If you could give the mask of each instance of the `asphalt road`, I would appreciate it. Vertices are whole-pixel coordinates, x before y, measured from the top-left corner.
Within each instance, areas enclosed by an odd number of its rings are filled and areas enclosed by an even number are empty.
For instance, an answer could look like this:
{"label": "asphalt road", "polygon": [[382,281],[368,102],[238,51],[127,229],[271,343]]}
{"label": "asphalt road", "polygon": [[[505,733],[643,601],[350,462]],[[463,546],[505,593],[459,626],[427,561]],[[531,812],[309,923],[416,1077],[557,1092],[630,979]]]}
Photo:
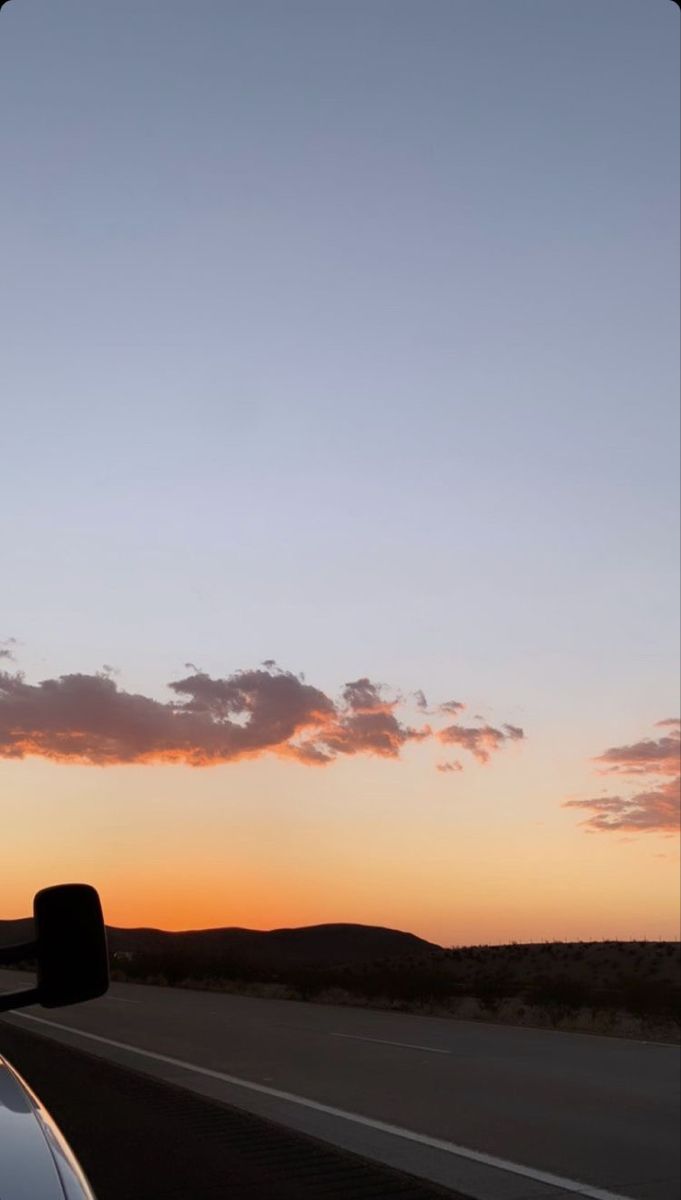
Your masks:
{"label": "asphalt road", "polygon": [[[679,1193],[679,1048],[673,1046],[482,1024],[377,1011],[119,984],[106,997],[88,1004],[52,1011],[36,1008],[8,1017],[14,1024],[246,1110],[482,1200],[523,1200],[581,1195],[606,1200],[604,1193],[641,1200],[675,1200]],[[18,973],[0,971],[0,991],[18,986]]]}
{"label": "asphalt road", "polygon": [[[32,1085],[74,1149],[98,1200],[467,1200],[450,1190],[407,1175],[236,1108],[50,1039],[0,1019],[0,1050]],[[2,1184],[5,1146],[0,1136],[0,1195],[5,1196]],[[25,1200],[39,1200],[27,1190]]]}

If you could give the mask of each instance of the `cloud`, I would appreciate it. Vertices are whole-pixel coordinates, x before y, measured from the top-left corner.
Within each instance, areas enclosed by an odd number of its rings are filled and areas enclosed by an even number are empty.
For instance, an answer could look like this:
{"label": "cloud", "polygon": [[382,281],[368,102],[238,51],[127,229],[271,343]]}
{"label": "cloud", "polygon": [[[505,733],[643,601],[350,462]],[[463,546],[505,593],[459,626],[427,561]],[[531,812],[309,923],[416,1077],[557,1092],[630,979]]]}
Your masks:
{"label": "cloud", "polygon": [[[103,765],[134,763],[180,763],[199,767],[231,762],[271,753],[309,765],[325,765],[342,756],[365,755],[397,759],[406,745],[436,738],[444,744],[460,744],[482,763],[507,740],[524,736],[514,726],[504,726],[505,732],[486,726],[472,731],[453,726],[439,732],[426,725],[416,728],[404,722],[398,713],[402,700],[365,676],[345,684],[337,700],[268,659],[266,667],[236,672],[225,678],[215,678],[191,665],[191,674],[167,684],[173,698],[166,702],[122,689],[110,668],[94,674],[69,674],[30,685],[20,673],[0,672],[0,758],[21,759],[32,755],[58,762]],[[445,769],[460,770],[457,762]]]}
{"label": "cloud", "polygon": [[505,725],[501,730],[487,724],[476,727],[468,727],[457,725],[452,725],[438,731],[435,736],[444,745],[458,745],[467,750],[481,763],[487,763],[493,753],[501,749],[507,740],[519,740],[524,738],[524,731],[517,726]]}
{"label": "cloud", "polygon": [[383,697],[381,686],[373,683],[365,676],[353,682],[348,683],[343,687],[342,698],[348,708],[354,712],[367,714],[380,712],[387,713],[393,710],[399,702],[395,699],[389,701]]}
{"label": "cloud", "polygon": [[626,797],[618,795],[567,801],[563,807],[587,810],[591,814],[583,824],[589,832],[627,831],[632,832],[674,832],[679,830],[680,820],[681,777],[676,777],[658,785]]}
{"label": "cloud", "polygon": [[658,723],[658,727],[668,727],[673,731],[657,739],[648,738],[630,745],[611,747],[595,758],[595,762],[602,765],[602,774],[675,774],[679,771],[680,743],[679,723],[673,718]]}
{"label": "cloud", "polygon": [[13,647],[17,645],[17,639],[11,636],[0,643],[0,660],[4,660],[10,662],[15,662],[15,657]]}
{"label": "cloud", "polygon": [[505,723],[502,728],[506,731],[507,738],[514,740],[523,740],[525,735],[523,729],[520,727]]}
{"label": "cloud", "polygon": [[463,766],[459,760],[452,760],[450,761],[444,761],[436,764],[436,769],[442,773],[454,773],[463,771]]}
{"label": "cloud", "polygon": [[451,700],[438,705],[438,709],[440,713],[456,716],[465,709],[465,705],[461,701]]}
{"label": "cloud", "polygon": [[588,832],[610,832],[614,831],[672,833],[679,830],[681,801],[681,722],[674,717],[656,723],[656,728],[669,728],[672,732],[657,739],[647,738],[632,744],[609,748],[592,761],[604,765],[599,769],[601,774],[637,777],[645,777],[646,783],[630,794],[603,795],[581,800],[565,801],[562,807],[580,809],[591,814],[582,823]]}

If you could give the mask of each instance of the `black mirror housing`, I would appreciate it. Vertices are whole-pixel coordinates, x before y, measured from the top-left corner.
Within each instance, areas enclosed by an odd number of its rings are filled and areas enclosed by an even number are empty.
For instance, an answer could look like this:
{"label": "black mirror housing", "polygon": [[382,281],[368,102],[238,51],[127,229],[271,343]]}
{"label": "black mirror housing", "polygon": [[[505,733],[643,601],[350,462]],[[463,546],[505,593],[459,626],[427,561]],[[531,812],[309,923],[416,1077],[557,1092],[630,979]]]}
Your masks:
{"label": "black mirror housing", "polygon": [[97,891],[88,884],[66,884],[45,888],[36,894],[34,900],[34,917],[36,945],[38,1002],[48,1008],[72,1004],[96,998],[104,994],[109,987],[109,968],[106,935],[101,905]]}

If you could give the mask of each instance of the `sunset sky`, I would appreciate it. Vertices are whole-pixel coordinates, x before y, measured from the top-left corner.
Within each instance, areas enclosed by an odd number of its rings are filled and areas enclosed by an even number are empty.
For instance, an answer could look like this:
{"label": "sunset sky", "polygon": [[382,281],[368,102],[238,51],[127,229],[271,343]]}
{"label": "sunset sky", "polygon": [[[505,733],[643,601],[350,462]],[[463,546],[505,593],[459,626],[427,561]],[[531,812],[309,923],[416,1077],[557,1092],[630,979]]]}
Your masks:
{"label": "sunset sky", "polygon": [[679,937],[679,570],[679,9],[668,0],[177,0],[61,0],[12,0],[0,13],[1,444],[0,767],[2,826],[0,918],[26,915],[38,887],[80,879],[99,888],[108,923],[176,928],[358,921],[406,929],[444,944],[554,938]]}

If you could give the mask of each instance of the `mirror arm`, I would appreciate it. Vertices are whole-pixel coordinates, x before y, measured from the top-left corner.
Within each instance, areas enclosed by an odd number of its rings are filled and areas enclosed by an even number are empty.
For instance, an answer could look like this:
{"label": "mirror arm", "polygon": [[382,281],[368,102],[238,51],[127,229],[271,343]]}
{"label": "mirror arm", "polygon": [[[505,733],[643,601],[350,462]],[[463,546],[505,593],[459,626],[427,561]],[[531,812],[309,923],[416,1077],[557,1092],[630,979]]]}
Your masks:
{"label": "mirror arm", "polygon": [[35,958],[37,949],[37,943],[34,941],[11,946],[0,947],[0,965],[4,966]]}
{"label": "mirror arm", "polygon": [[26,989],[26,990],[8,993],[0,993],[0,1012],[9,1011],[18,1008],[39,1003],[39,988]]}
{"label": "mirror arm", "polygon": [[[37,987],[9,993],[0,993],[0,1012],[39,1003],[39,991]],[[35,958],[36,952],[36,941],[10,946],[0,947],[0,965],[4,966],[21,962],[28,959]]]}

